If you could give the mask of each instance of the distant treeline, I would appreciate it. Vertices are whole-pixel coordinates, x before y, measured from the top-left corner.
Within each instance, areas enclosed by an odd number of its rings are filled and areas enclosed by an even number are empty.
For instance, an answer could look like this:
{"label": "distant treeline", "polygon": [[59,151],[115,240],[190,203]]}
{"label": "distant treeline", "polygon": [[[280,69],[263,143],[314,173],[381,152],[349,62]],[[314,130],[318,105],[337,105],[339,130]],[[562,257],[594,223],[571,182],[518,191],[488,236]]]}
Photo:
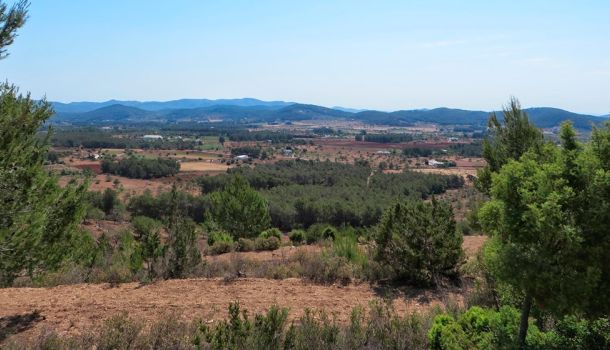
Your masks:
{"label": "distant treeline", "polygon": [[[269,141],[273,143],[295,143],[300,144],[305,143],[305,139],[312,137],[312,135],[296,135],[291,133],[260,130],[251,131],[247,129],[209,129],[181,130],[135,129],[108,131],[90,128],[68,128],[55,131],[51,138],[52,145],[56,147],[112,148],[171,149],[193,149],[200,145],[200,141],[192,140],[184,140],[174,136],[183,136],[195,138],[205,136],[223,136],[225,140],[238,141]],[[147,133],[153,134],[162,133],[166,138],[159,140],[150,140],[142,139],[142,135]]]}
{"label": "distant treeline", "polygon": [[413,135],[407,134],[391,133],[386,134],[360,134],[355,137],[356,141],[360,141],[382,143],[398,143],[411,141],[414,139]]}
{"label": "distant treeline", "polygon": [[[143,149],[177,149],[181,150],[188,149],[195,149],[200,143],[194,140],[186,141],[178,138],[154,140],[141,139],[141,133],[126,132],[122,133],[118,131],[113,132],[107,131],[84,129],[66,129],[54,132],[51,138],[51,144],[56,147],[73,147],[96,148],[114,148],[125,149],[130,148],[134,149],[138,148]],[[118,134],[122,135],[119,137],[115,136]]]}
{"label": "distant treeline", "polygon": [[112,174],[123,176],[130,178],[135,178],[146,179],[163,177],[177,174],[180,168],[180,164],[176,160],[168,158],[158,158],[154,159],[142,158],[132,156],[117,161],[106,159],[102,160],[101,166],[102,172]]}
{"label": "distant treeline", "polygon": [[399,174],[376,174],[369,178],[372,170],[367,166],[329,162],[297,161],[281,161],[274,164],[259,164],[255,168],[245,167],[230,169],[227,174],[212,177],[208,176],[199,178],[199,183],[203,192],[207,193],[221,189],[232,176],[240,175],[246,178],[252,187],[260,191],[269,202],[269,208],[273,227],[288,229],[299,227],[308,227],[316,223],[329,223],[336,226],[349,225],[356,227],[373,225],[378,222],[383,211],[387,206],[399,200],[410,198],[427,198],[431,195],[443,193],[446,189],[463,187],[463,179],[459,176],[449,176],[407,172]]}

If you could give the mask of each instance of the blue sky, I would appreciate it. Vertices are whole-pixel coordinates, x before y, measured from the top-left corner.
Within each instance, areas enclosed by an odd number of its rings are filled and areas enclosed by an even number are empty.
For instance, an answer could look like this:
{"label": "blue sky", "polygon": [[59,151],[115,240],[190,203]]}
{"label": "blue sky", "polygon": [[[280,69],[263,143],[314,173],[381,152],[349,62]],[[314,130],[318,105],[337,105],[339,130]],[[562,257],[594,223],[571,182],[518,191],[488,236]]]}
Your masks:
{"label": "blue sky", "polygon": [[457,1],[316,1],[208,1],[198,0],[150,1],[136,0],[122,1],[32,0],[29,20],[10,50],[11,55],[0,63],[0,77],[16,84],[36,97],[47,96],[49,100],[68,101],[120,99],[161,100],[184,98],[228,98],[253,97],[268,100],[286,100],[324,105],[387,110],[437,107],[441,106],[488,110],[498,108],[512,95],[518,97],[524,106],[553,106],[584,113],[605,114],[610,111],[610,1],[541,1]]}

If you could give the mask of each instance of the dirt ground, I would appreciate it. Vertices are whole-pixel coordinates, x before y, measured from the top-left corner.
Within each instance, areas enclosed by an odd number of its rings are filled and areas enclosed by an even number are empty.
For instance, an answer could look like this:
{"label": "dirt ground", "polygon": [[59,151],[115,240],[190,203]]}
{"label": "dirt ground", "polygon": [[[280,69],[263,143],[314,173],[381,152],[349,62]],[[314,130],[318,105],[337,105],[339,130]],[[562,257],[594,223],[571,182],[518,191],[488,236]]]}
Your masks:
{"label": "dirt ground", "polygon": [[219,173],[224,172],[230,167],[224,163],[220,163],[217,161],[213,162],[211,161],[189,161],[187,162],[182,162],[180,165],[180,171],[183,172],[192,172],[190,171],[210,173],[217,172]]}
{"label": "dirt ground", "polygon": [[[161,281],[147,286],[129,282],[112,288],[107,284],[85,284],[47,288],[14,288],[0,289],[0,319],[31,313],[36,310],[40,315],[27,331],[18,336],[30,336],[45,328],[53,328],[61,334],[73,334],[78,333],[112,316],[125,312],[136,320],[152,320],[164,314],[176,313],[187,319],[199,319],[212,323],[227,316],[228,302],[237,301],[251,313],[263,312],[274,304],[289,308],[291,319],[301,317],[306,309],[323,310],[335,316],[339,322],[347,322],[352,308],[358,305],[367,306],[369,302],[383,296],[368,284],[352,285],[341,287],[316,285],[297,279],[273,280],[248,278],[225,283],[222,279],[194,279]],[[441,303],[449,297],[458,303],[462,301],[461,290],[440,292],[405,290],[391,300],[398,313],[422,310]]]}
{"label": "dirt ground", "polygon": [[[438,291],[405,288],[388,292],[366,283],[345,286],[313,284],[299,279],[276,280],[253,278],[244,278],[229,282],[215,278],[211,279],[193,279],[160,281],[152,284],[126,283],[113,287],[108,284],[84,284],[60,286],[49,288],[12,288],[0,289],[0,325],[16,319],[25,321],[19,337],[30,337],[45,329],[54,329],[61,334],[76,334],[113,316],[127,311],[133,319],[148,321],[173,313],[190,320],[200,319],[211,324],[226,317],[228,303],[236,301],[251,314],[265,311],[273,304],[289,308],[290,319],[295,319],[303,315],[306,309],[324,310],[342,323],[348,321],[352,309],[358,305],[365,307],[373,300],[383,298],[391,301],[398,314],[416,311],[423,311],[451,300],[457,304],[462,304],[465,289],[456,287]],[[283,254],[290,254],[297,249],[286,247],[277,252],[246,253],[249,258],[260,260],[272,260]],[[486,238],[482,236],[466,236],[463,248],[469,256],[478,250]]]}

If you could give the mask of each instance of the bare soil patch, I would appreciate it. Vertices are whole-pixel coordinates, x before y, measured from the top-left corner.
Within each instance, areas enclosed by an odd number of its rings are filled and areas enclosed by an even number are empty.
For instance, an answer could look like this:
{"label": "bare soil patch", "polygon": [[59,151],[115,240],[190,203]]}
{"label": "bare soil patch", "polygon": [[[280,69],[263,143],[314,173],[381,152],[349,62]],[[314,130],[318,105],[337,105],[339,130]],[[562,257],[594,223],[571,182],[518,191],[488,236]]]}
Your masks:
{"label": "bare soil patch", "polygon": [[[14,288],[0,289],[0,317],[10,317],[32,313],[36,309],[41,317],[36,324],[20,336],[28,336],[46,327],[57,330],[61,334],[76,334],[116,314],[128,312],[131,317],[142,320],[153,320],[165,314],[176,313],[187,319],[202,319],[210,324],[226,317],[228,302],[239,301],[240,305],[252,313],[265,311],[274,304],[289,308],[291,319],[301,317],[306,309],[324,310],[341,322],[348,322],[352,308],[358,305],[366,306],[373,300],[383,296],[369,284],[341,286],[329,286],[315,285],[296,279],[274,280],[246,278],[227,283],[220,279],[194,279],[161,281],[150,285],[141,285],[137,283],[126,283],[113,288],[106,284],[85,284],[44,288]],[[453,299],[458,303],[462,302],[461,290],[429,291],[406,289],[393,295],[391,301],[398,313],[423,310],[442,303],[448,299]]]}

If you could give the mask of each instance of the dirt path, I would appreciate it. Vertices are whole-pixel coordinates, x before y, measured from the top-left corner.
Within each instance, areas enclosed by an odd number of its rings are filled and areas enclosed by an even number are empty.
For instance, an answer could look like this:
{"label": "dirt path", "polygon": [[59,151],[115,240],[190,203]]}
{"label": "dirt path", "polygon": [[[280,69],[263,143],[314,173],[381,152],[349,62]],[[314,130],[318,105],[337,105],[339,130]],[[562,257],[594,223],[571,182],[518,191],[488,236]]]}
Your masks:
{"label": "dirt path", "polygon": [[[277,280],[257,279],[242,279],[228,283],[218,279],[163,280],[154,284],[142,286],[134,282],[111,287],[107,284],[85,284],[47,288],[14,288],[0,289],[0,321],[38,311],[40,315],[30,328],[19,336],[31,335],[45,328],[53,328],[62,334],[77,333],[114,315],[125,312],[136,319],[143,320],[155,319],[161,315],[175,312],[189,319],[202,319],[208,323],[226,317],[228,302],[237,301],[251,313],[264,311],[274,304],[289,308],[291,319],[301,316],[305,309],[323,309],[336,316],[338,321],[346,322],[352,309],[356,305],[367,306],[371,300],[381,297],[369,284],[351,285],[344,287],[315,285],[296,279]],[[461,290],[437,292],[408,290],[394,297],[393,304],[399,313],[416,310],[422,310],[450,298],[461,301]]]}

